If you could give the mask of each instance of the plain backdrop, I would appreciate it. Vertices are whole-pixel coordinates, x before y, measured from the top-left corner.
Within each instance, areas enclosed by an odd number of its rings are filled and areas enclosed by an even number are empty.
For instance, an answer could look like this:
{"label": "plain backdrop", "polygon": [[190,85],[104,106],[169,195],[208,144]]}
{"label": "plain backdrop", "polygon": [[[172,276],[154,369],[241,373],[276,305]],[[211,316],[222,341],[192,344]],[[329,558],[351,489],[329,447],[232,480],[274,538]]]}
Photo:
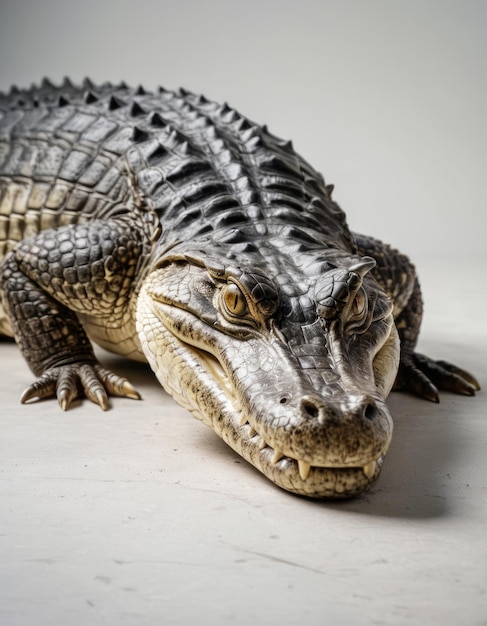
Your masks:
{"label": "plain backdrop", "polygon": [[0,4],[0,90],[7,90],[11,84],[27,86],[45,76],[59,82],[65,74],[77,81],[88,75],[95,81],[120,80],[152,88],[161,83],[170,88],[185,87],[231,105],[255,121],[268,124],[273,133],[293,140],[295,148],[336,186],[335,198],[347,212],[351,228],[386,240],[418,259],[485,255],[487,143],[486,113],[487,2],[480,0],[237,0],[83,0],[3,0]]}

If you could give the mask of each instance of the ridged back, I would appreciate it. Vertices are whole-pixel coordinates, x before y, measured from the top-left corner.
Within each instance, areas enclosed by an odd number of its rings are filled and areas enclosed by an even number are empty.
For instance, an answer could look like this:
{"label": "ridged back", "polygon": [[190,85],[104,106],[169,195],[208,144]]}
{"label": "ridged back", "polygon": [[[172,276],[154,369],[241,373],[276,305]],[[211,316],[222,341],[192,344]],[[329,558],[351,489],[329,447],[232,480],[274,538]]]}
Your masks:
{"label": "ridged back", "polygon": [[147,92],[141,87],[132,90],[124,84],[95,86],[88,80],[79,88],[66,81],[58,88],[44,80],[41,86],[25,90],[12,89],[8,95],[0,95],[0,257],[19,240],[42,229],[135,210],[133,204],[156,213],[162,226],[162,235],[158,245],[162,251],[181,241],[213,240],[239,244],[274,231],[310,248],[334,246],[346,251],[354,250],[343,212],[329,197],[322,176],[294,151],[292,144],[275,137],[265,128],[251,122],[226,104],[220,105],[182,89],[178,93],[161,89],[157,93]]}

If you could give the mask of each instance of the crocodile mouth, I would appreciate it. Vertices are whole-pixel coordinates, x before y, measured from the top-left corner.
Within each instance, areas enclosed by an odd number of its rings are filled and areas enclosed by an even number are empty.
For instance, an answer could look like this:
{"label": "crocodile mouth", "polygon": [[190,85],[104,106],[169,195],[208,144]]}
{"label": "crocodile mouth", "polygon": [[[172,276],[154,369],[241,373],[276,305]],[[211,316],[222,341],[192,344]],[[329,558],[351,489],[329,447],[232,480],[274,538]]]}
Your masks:
{"label": "crocodile mouth", "polygon": [[319,465],[284,453],[272,444],[250,423],[247,413],[242,409],[237,407],[229,377],[217,358],[206,350],[186,344],[204,364],[205,368],[223,390],[233,410],[226,420],[223,428],[212,427],[225,442],[271,480],[286,490],[303,495],[325,498],[350,497],[360,494],[379,477],[388,445],[377,457],[364,460],[364,464],[356,465],[344,464],[340,465],[336,464]]}
{"label": "crocodile mouth", "polygon": [[[273,468],[282,474],[286,474],[290,486],[284,488],[305,495],[319,495],[323,497],[352,496],[362,492],[367,486],[378,478],[386,452],[381,453],[378,457],[367,462],[360,466],[356,465],[316,465],[304,460],[287,455],[267,442],[250,424],[244,416],[240,422],[241,439],[248,442],[248,446],[257,447],[259,452],[261,467]],[[332,493],[315,494],[315,485],[323,482],[332,485]]]}

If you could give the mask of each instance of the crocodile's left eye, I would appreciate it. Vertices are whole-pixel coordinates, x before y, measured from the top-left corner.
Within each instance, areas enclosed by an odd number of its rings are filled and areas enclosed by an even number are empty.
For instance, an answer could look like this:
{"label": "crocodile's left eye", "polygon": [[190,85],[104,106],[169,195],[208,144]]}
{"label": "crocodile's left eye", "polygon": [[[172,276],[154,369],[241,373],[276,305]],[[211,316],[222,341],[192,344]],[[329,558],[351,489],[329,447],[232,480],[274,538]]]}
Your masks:
{"label": "crocodile's left eye", "polygon": [[354,300],[352,304],[352,313],[356,316],[360,316],[365,313],[365,308],[367,303],[367,299],[365,294],[363,290],[359,288],[359,290],[355,296]]}
{"label": "crocodile's left eye", "polygon": [[223,288],[222,295],[222,300],[227,311],[231,316],[240,317],[245,316],[248,312],[248,305],[245,296],[239,287],[234,283],[230,283]]}
{"label": "crocodile's left eye", "polygon": [[371,313],[367,295],[361,287],[355,295],[350,307],[348,318],[346,322],[346,328],[349,334],[358,333],[363,333],[368,329],[372,320],[370,313]]}

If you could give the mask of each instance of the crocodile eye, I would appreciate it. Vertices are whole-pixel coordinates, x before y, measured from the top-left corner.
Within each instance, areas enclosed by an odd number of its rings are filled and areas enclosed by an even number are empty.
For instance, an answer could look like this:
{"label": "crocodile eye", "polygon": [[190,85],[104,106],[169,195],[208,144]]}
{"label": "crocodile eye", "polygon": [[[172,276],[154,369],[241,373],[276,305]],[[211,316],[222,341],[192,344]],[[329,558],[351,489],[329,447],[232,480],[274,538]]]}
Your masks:
{"label": "crocodile eye", "polygon": [[362,289],[360,289],[355,296],[352,306],[352,310],[355,315],[361,315],[364,311],[366,303],[366,297]]}
{"label": "crocodile eye", "polygon": [[245,315],[248,311],[247,303],[244,294],[236,284],[230,283],[223,289],[223,301],[228,312],[232,315],[239,317]]}

